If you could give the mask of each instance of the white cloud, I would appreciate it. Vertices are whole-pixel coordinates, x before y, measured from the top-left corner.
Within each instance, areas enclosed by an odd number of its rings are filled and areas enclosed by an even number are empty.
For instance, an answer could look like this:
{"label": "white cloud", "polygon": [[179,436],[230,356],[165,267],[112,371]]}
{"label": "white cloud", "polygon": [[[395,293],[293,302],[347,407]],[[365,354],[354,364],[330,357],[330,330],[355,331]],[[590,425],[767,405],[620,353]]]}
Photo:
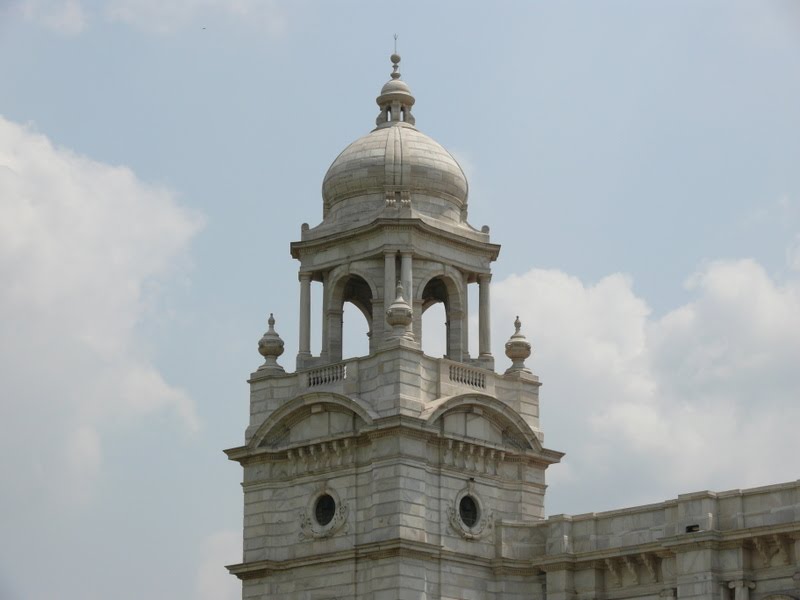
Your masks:
{"label": "white cloud", "polygon": [[81,3],[77,0],[23,0],[19,5],[19,9],[25,19],[35,22],[57,32],[69,35],[74,35],[83,31],[87,23],[87,16]]}
{"label": "white cloud", "polygon": [[122,22],[146,31],[158,33],[167,33],[191,24],[212,29],[219,19],[226,17],[248,23],[272,35],[279,35],[285,32],[287,24],[286,11],[275,0],[113,0],[107,4],[106,17],[112,21]]}
{"label": "white cloud", "polygon": [[199,600],[238,600],[241,596],[241,582],[224,568],[225,565],[241,562],[242,548],[242,542],[241,531],[220,531],[210,536],[203,541],[201,563],[197,573],[195,598]]}
{"label": "white cloud", "polygon": [[0,312],[0,404],[4,413],[0,425],[0,450],[6,456],[16,455],[18,460],[1,462],[0,475],[4,481],[18,480],[17,493],[30,496],[81,499],[91,495],[91,482],[102,465],[102,435],[158,412],[171,413],[184,429],[195,430],[199,426],[192,401],[185,392],[168,384],[143,350],[137,327],[152,303],[147,291],[152,280],[166,278],[181,266],[189,241],[201,226],[201,219],[177,205],[171,192],[140,182],[128,168],[108,166],[55,146],[44,136],[0,117],[0,282]]}
{"label": "white cloud", "polygon": [[548,509],[550,513],[596,510],[666,498],[697,489],[743,487],[796,478],[790,463],[781,458],[800,454],[800,440],[793,429],[800,418],[800,374],[796,368],[800,349],[800,281],[776,282],[753,260],[708,263],[686,282],[695,299],[659,318],[652,317],[646,303],[633,292],[629,278],[614,274],[591,286],[558,271],[536,270],[495,283],[493,293],[496,315],[495,352],[501,352],[515,314],[521,314],[525,332],[537,351],[528,364],[543,378],[542,411],[548,446],[568,452],[564,466],[554,466],[549,474]]}

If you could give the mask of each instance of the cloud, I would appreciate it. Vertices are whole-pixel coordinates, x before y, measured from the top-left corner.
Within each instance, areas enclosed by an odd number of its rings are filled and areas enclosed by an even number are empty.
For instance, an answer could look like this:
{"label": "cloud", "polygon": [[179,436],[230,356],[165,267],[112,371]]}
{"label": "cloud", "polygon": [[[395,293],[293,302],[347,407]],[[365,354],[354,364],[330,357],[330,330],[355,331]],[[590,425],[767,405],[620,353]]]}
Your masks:
{"label": "cloud", "polygon": [[68,35],[73,35],[81,33],[87,25],[87,16],[81,3],[77,0],[24,0],[17,6],[19,11],[25,19],[39,24],[54,31]]}
{"label": "cloud", "polygon": [[514,314],[521,314],[523,329],[537,352],[527,363],[543,379],[541,402],[547,446],[566,451],[565,463],[549,471],[548,513],[579,512],[661,500],[696,489],[724,489],[765,484],[797,478],[790,462],[780,458],[800,454],[800,440],[793,429],[800,418],[800,376],[795,365],[800,354],[800,281],[776,282],[753,260],[708,262],[686,281],[693,300],[655,319],[644,300],[635,295],[630,279],[615,273],[591,285],[555,270],[533,270],[521,276],[512,276],[494,285],[496,354],[511,332]]}
{"label": "cloud", "polygon": [[121,22],[145,31],[164,34],[185,27],[191,24],[209,26],[224,17],[248,23],[272,35],[283,34],[287,26],[286,12],[278,2],[271,0],[113,0],[107,4],[105,15],[111,22]]}
{"label": "cloud", "polygon": [[211,535],[203,541],[201,563],[197,572],[195,597],[199,600],[238,600],[241,596],[241,582],[227,571],[223,566],[241,562],[242,550],[242,534],[238,531],[229,531],[225,530]]}
{"label": "cloud", "polygon": [[[28,499],[83,500],[91,495],[92,481],[103,465],[103,435],[159,413],[169,413],[181,427],[192,432],[199,426],[193,403],[186,393],[166,382],[146,352],[137,327],[158,304],[152,281],[164,281],[186,266],[187,245],[202,225],[201,219],[179,206],[170,191],[141,182],[128,168],[106,165],[55,146],[44,136],[0,117],[0,304],[0,404],[4,413],[0,425],[0,452],[19,457],[0,466],[2,481],[17,481],[17,502]],[[7,494],[0,505],[12,501]]]}

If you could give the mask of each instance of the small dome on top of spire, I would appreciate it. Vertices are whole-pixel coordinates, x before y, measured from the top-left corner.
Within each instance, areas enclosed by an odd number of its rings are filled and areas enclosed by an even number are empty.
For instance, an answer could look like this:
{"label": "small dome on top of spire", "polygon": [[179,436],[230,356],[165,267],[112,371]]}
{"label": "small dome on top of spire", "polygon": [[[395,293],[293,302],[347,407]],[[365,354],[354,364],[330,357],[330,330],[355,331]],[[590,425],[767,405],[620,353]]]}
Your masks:
{"label": "small dome on top of spire", "polygon": [[382,111],[376,120],[377,127],[388,126],[402,122],[412,126],[416,123],[411,113],[411,107],[415,104],[415,99],[406,83],[400,79],[399,66],[401,58],[395,51],[390,57],[393,67],[390,81],[383,86],[380,94],[376,101]]}

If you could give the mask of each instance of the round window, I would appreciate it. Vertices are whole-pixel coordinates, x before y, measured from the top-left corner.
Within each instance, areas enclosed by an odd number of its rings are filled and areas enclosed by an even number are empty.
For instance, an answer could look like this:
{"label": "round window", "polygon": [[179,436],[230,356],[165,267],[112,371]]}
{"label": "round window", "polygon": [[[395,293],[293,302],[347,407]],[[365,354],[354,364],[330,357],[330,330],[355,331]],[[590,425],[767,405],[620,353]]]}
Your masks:
{"label": "round window", "polygon": [[468,527],[471,528],[477,523],[479,510],[476,500],[471,495],[466,495],[459,501],[459,514],[463,523]]}
{"label": "round window", "polygon": [[328,525],[332,520],[335,514],[336,507],[336,503],[333,497],[328,494],[322,494],[317,500],[315,506],[315,518],[319,525],[324,526]]}

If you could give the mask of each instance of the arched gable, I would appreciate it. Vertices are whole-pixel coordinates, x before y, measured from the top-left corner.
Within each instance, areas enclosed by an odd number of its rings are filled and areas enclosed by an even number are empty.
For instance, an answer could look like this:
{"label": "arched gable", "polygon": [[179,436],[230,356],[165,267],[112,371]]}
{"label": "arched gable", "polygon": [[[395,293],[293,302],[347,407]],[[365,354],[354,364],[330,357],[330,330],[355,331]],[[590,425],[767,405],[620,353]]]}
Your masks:
{"label": "arched gable", "polygon": [[296,397],[272,413],[258,429],[248,445],[252,448],[267,446],[272,447],[291,444],[295,439],[302,440],[318,437],[341,435],[355,433],[363,426],[370,425],[377,416],[371,408],[359,399],[329,392],[312,392]]}
{"label": "arched gable", "polygon": [[[519,414],[498,399],[488,395],[471,393],[441,399],[436,402],[420,415],[426,420],[428,425],[433,425],[443,418],[442,427],[446,423],[445,419],[449,416],[461,414],[474,416],[472,425],[477,435],[470,435],[470,431],[466,430],[462,435],[479,438],[489,442],[496,443],[493,432],[497,430],[505,442],[526,449],[542,451],[542,445],[535,433]],[[470,427],[471,423],[465,417],[465,427]]]}

